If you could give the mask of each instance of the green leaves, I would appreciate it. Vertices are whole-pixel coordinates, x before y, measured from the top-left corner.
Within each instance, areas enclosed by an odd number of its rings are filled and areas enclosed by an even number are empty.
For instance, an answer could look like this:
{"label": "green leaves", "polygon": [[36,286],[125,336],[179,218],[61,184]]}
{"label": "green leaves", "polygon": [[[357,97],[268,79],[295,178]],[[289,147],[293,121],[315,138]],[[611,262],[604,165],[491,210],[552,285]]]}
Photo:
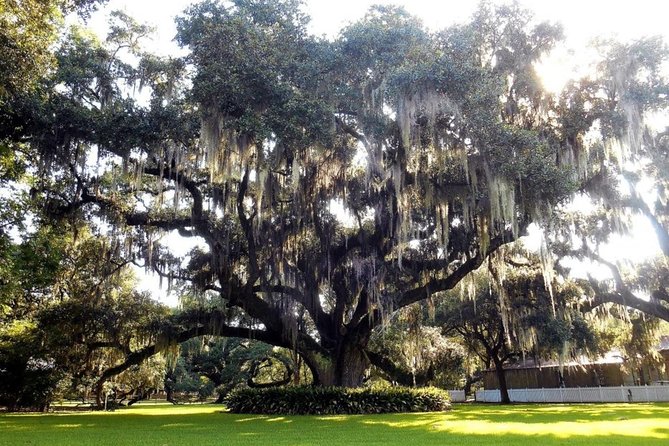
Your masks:
{"label": "green leaves", "polygon": [[357,389],[328,387],[286,387],[284,388],[258,389],[239,389],[231,392],[225,400],[225,404],[232,413],[240,413],[298,415],[352,414],[372,414],[381,413],[445,411],[450,409],[450,398],[446,391],[432,387],[418,388],[391,387],[381,388],[361,388]]}
{"label": "green leaves", "polygon": [[16,94],[30,90],[34,86],[34,82],[52,66],[53,59],[48,47],[56,40],[56,25],[61,16],[56,2],[42,1],[3,1],[0,5],[0,55],[0,104]]}
{"label": "green leaves", "polygon": [[409,14],[401,7],[376,5],[372,7],[362,20],[347,27],[341,33],[338,42],[342,56],[345,61],[343,68],[347,70],[353,68],[361,74],[371,80],[381,80],[384,74],[399,67],[415,65],[432,50],[433,46],[425,29],[420,20]]}
{"label": "green leaves", "polygon": [[327,134],[331,129],[331,118],[328,107],[322,105],[312,88],[314,84],[322,67],[313,66],[315,52],[319,45],[305,30],[306,17],[299,13],[299,2],[238,1],[233,5],[224,6],[210,1],[190,8],[189,15],[178,20],[178,41],[191,49],[190,60],[197,68],[192,91],[193,98],[201,104],[204,119],[220,116],[226,129],[259,141],[269,138],[300,146],[327,138]]}

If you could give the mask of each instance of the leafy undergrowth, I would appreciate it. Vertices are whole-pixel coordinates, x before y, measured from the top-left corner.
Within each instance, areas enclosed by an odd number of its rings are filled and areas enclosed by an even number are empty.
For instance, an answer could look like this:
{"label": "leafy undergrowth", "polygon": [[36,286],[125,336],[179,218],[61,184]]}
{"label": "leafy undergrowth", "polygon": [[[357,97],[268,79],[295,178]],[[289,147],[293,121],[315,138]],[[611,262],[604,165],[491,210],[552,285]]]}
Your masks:
{"label": "leafy undergrowth", "polygon": [[239,415],[221,412],[221,407],[212,405],[190,406],[141,406],[104,413],[100,412],[59,414],[0,414],[0,445],[166,445],[247,445],[270,444],[274,446],[295,445],[320,445],[337,446],[362,444],[391,446],[396,445],[563,445],[575,446],[622,445],[664,446],[669,444],[669,404],[617,404],[613,405],[557,405],[553,406],[521,405],[507,407],[491,405],[455,405],[451,412],[377,415],[298,416]]}
{"label": "leafy undergrowth", "polygon": [[288,415],[360,414],[400,413],[415,412],[440,412],[450,409],[450,397],[447,391],[432,387],[418,388],[394,387],[372,388],[355,388],[303,386],[301,387],[257,388],[244,388],[235,390],[228,395],[226,402],[228,409],[234,413]]}

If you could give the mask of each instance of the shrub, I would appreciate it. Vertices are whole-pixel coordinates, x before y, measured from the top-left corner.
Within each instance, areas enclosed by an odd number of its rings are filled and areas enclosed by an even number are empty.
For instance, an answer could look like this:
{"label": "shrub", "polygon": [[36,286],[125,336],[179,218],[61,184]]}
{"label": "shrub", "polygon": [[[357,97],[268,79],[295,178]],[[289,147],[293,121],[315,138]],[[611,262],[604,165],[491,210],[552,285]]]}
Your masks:
{"label": "shrub", "polygon": [[299,415],[348,414],[368,414],[410,412],[444,411],[450,408],[449,394],[445,391],[435,388],[409,388],[399,387],[375,388],[306,387],[267,388],[263,389],[241,388],[234,390],[226,397],[225,402],[229,410],[234,413]]}
{"label": "shrub", "polygon": [[53,400],[53,394],[61,375],[50,366],[42,364],[21,364],[17,367],[10,368],[0,361],[0,406],[5,406],[12,410],[28,409],[35,410],[45,410]]}

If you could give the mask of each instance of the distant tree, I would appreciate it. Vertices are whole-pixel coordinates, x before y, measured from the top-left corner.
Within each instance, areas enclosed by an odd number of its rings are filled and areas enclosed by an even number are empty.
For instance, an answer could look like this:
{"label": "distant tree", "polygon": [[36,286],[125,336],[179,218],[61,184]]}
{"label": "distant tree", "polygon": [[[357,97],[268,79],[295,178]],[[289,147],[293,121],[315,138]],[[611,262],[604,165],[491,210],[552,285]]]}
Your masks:
{"label": "distant tree", "polygon": [[57,382],[63,376],[42,348],[42,341],[35,316],[40,307],[48,302],[52,295],[52,286],[57,280],[66,244],[65,239],[56,235],[47,228],[40,228],[35,233],[18,243],[3,233],[1,239],[3,243],[0,283],[0,381],[0,404],[10,408],[27,407],[42,409],[47,406]]}
{"label": "distant tree", "polygon": [[452,310],[444,315],[444,329],[446,333],[458,333],[470,352],[477,355],[486,367],[494,366],[498,381],[501,395],[501,403],[510,403],[504,368],[506,361],[520,353],[511,347],[507,341],[507,337],[502,320],[500,307],[496,295],[487,294],[483,291],[480,299],[473,301],[464,301],[458,306],[453,306]]}
{"label": "distant tree", "polygon": [[[85,227],[72,228],[43,225],[23,242],[11,245],[9,256],[11,269],[0,285],[0,292],[7,307],[0,317],[0,377],[4,383],[2,403],[12,407],[37,404],[42,407],[50,402],[58,382],[62,379],[68,380],[72,388],[90,386],[99,380],[104,370],[126,355],[132,348],[145,342],[156,342],[150,337],[157,331],[156,326],[169,312],[144,294],[133,291],[134,279],[127,262],[116,257],[116,247],[106,238],[99,235],[95,239]],[[30,400],[25,393],[38,384],[42,385],[40,400]]]}
{"label": "distant tree", "polygon": [[202,339],[193,339],[181,344],[181,352],[175,368],[166,377],[166,387],[175,392],[195,392],[203,396],[208,396],[215,391],[218,393],[217,403],[222,403],[225,396],[237,386],[264,387],[286,385],[293,381],[295,367],[288,353],[261,342],[236,338],[226,338],[206,337]]}
{"label": "distant tree", "polygon": [[434,386],[449,389],[459,388],[466,372],[465,367],[466,353],[461,344],[452,338],[444,336],[440,327],[436,327],[425,309],[418,303],[397,312],[391,323],[387,324],[375,332],[369,344],[375,353],[381,356],[374,360],[383,367],[373,369],[370,378],[377,376],[387,381],[407,386]]}
{"label": "distant tree", "polygon": [[669,324],[659,319],[634,310],[630,310],[623,307],[604,308],[613,317],[607,317],[601,325],[602,337],[606,337],[607,344],[611,350],[618,350],[622,356],[624,369],[631,375],[635,383],[642,385],[650,384],[651,380],[650,369],[662,370],[664,361],[658,350],[660,343],[660,336],[669,332]]}
{"label": "distant tree", "polygon": [[470,352],[478,356],[486,368],[494,367],[499,385],[502,403],[510,403],[504,366],[509,360],[526,355],[542,359],[557,358],[563,361],[570,355],[596,355],[600,353],[600,348],[595,330],[586,322],[582,314],[574,309],[581,295],[569,284],[561,286],[547,285],[539,271],[523,268],[508,271],[501,286],[495,285],[495,279],[485,271],[479,271],[471,277],[471,289],[460,296],[446,296],[437,304],[435,321],[441,325],[445,333],[457,334]]}
{"label": "distant tree", "polygon": [[130,406],[140,401],[146,400],[159,391],[164,390],[164,379],[167,369],[167,362],[164,355],[157,355],[148,359],[141,364],[133,367],[118,375],[112,382],[108,383],[109,392],[107,404],[110,404],[109,396],[111,398],[111,404]]}

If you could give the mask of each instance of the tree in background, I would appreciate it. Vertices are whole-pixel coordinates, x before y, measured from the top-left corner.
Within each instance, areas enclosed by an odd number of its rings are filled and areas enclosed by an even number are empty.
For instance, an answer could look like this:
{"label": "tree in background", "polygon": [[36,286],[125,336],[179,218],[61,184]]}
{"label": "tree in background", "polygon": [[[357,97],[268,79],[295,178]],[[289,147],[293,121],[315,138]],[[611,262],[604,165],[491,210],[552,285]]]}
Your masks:
{"label": "tree in background", "polygon": [[197,393],[200,398],[208,397],[215,392],[219,395],[216,402],[221,404],[227,394],[237,386],[264,387],[285,385],[294,381],[295,374],[300,372],[295,366],[288,352],[257,341],[234,338],[219,338],[207,336],[201,339],[192,339],[181,344],[180,354],[174,369],[166,375],[166,388],[171,392]]}
{"label": "tree in background", "polygon": [[23,242],[10,245],[9,256],[11,268],[0,287],[6,307],[1,317],[0,334],[0,375],[3,383],[0,391],[2,404],[11,407],[46,407],[53,399],[57,384],[65,379],[72,389],[90,387],[99,380],[104,370],[133,349],[147,342],[155,342],[156,325],[167,315],[167,309],[145,295],[134,291],[135,281],[127,263],[115,256],[116,247],[101,235],[93,236],[86,227],[57,227],[42,225]]}
{"label": "tree in background", "polygon": [[493,276],[502,273],[498,270],[493,272],[481,270],[471,276],[463,286],[460,296],[445,296],[438,301],[434,321],[441,326],[445,333],[457,335],[468,351],[479,358],[484,368],[494,367],[499,385],[502,403],[510,403],[504,367],[508,361],[526,356],[543,359],[555,358],[563,362],[569,357],[584,355],[592,357],[600,355],[601,351],[596,332],[577,308],[581,294],[579,288],[570,283],[547,285],[539,268],[517,267],[504,272],[501,287]]}
{"label": "tree in background", "polygon": [[382,367],[374,367],[368,379],[380,378],[388,382],[409,386],[433,386],[449,389],[460,388],[465,375],[466,357],[467,353],[459,342],[451,337],[444,336],[440,327],[434,326],[434,320],[420,304],[414,304],[403,309],[395,314],[392,321],[375,331],[370,343],[374,352],[380,356],[374,360]]}
{"label": "tree in background", "polygon": [[655,370],[660,373],[655,379],[662,379],[661,375],[664,368],[663,359],[658,350],[661,336],[669,332],[669,324],[662,320],[635,310],[631,310],[616,304],[600,305],[596,311],[600,316],[593,326],[602,344],[603,350],[608,351],[618,351],[623,359],[623,369],[631,375],[633,382],[637,385],[647,385],[652,383],[653,379],[652,371]]}
{"label": "tree in background", "polygon": [[0,404],[7,406],[11,409],[23,406],[42,408],[46,407],[56,383],[61,376],[55,368],[53,362],[39,354],[41,341],[34,316],[40,307],[49,300],[51,287],[59,272],[60,260],[63,256],[65,244],[63,239],[55,237],[46,227],[20,243],[14,243],[9,236],[3,237],[4,241],[0,290],[2,309],[0,313],[0,378]]}

